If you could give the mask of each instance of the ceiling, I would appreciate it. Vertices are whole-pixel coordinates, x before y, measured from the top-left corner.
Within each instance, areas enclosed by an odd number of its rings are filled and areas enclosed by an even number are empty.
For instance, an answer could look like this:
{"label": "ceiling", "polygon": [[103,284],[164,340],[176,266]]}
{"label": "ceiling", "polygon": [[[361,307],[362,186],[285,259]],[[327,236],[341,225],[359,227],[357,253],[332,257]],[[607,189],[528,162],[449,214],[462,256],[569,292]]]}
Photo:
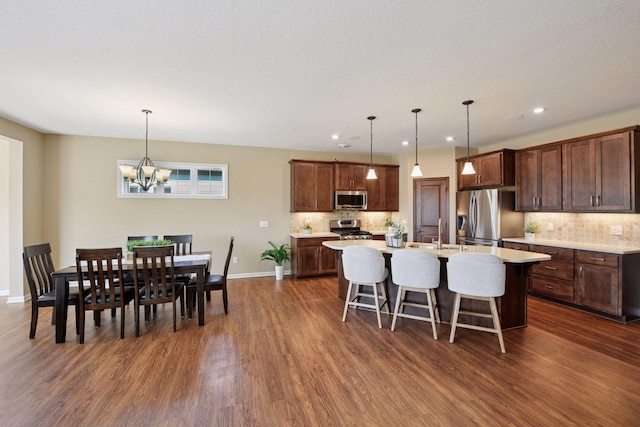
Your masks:
{"label": "ceiling", "polygon": [[[461,101],[475,99],[470,108],[470,147],[494,144],[522,135],[640,107],[640,2],[636,0],[399,0],[294,0],[210,1],[158,0],[70,1],[4,0],[0,22],[1,57],[0,116],[45,133],[144,139],[145,119],[142,108],[150,108],[148,139],[328,151],[336,151],[339,143],[352,152],[370,152],[370,114],[378,117],[373,123],[373,152],[391,154],[415,148],[415,117],[410,110],[419,107],[419,149],[447,145],[446,136],[455,136],[453,144],[466,146],[466,111]],[[547,108],[543,115],[531,113],[536,106]],[[522,115],[517,121],[505,118]]]}

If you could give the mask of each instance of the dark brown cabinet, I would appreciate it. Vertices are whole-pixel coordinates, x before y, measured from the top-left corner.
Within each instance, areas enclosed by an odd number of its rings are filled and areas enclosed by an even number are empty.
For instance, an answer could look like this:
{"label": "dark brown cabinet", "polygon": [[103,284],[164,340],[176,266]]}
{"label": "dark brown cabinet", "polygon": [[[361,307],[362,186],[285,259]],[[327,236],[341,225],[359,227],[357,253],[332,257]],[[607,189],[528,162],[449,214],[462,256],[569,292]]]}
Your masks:
{"label": "dark brown cabinet", "polygon": [[516,165],[516,210],[523,211],[559,211],[563,210],[562,191],[562,145],[555,145],[546,147],[528,150],[523,150],[516,153],[515,161]]}
{"label": "dark brown cabinet", "polygon": [[374,180],[366,180],[366,188],[368,197],[367,206],[367,211],[399,211],[399,166],[387,165],[374,165],[374,169],[378,178]]}
{"label": "dark brown cabinet", "polygon": [[290,199],[291,203],[290,212],[329,212],[333,210],[333,188],[334,166],[332,162],[318,162],[295,160],[290,160],[291,186],[291,192]]}
{"label": "dark brown cabinet", "polygon": [[576,304],[614,315],[621,315],[620,286],[621,281],[619,265],[619,256],[613,254],[583,251],[578,251],[575,268],[576,272]]}
{"label": "dark brown cabinet", "polygon": [[634,132],[621,132],[567,143],[563,145],[565,163],[564,178],[566,184],[564,194],[566,211],[581,212],[599,211],[610,212],[636,212],[636,201],[635,144]]}
{"label": "dark brown cabinet", "polygon": [[530,292],[536,294],[546,296],[558,300],[573,303],[575,298],[574,291],[574,250],[572,249],[535,245],[530,245],[530,252],[543,253],[551,256],[551,260],[539,263],[532,266],[531,273],[531,285]]}
{"label": "dark brown cabinet", "polygon": [[337,274],[335,254],[335,251],[323,246],[321,242],[338,239],[324,238],[292,238],[291,248],[292,252],[292,264],[293,274],[295,278],[299,278],[320,276],[324,275]]}
{"label": "dark brown cabinet", "polygon": [[457,159],[457,171],[458,189],[463,190],[494,187],[509,186],[515,185],[515,150],[504,150],[469,157],[473,165],[476,173],[472,175],[462,175],[461,173],[467,158]]}
{"label": "dark brown cabinet", "polygon": [[347,163],[335,163],[335,190],[366,190],[366,183],[367,167],[365,164]]}

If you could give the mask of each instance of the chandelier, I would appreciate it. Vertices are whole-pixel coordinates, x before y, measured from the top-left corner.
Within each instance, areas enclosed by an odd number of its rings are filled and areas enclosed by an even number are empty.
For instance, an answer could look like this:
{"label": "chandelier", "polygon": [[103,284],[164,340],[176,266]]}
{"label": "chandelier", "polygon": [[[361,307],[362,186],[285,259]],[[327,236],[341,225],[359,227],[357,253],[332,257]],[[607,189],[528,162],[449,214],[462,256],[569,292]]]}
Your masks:
{"label": "chandelier", "polygon": [[155,185],[159,184],[163,184],[168,180],[172,170],[166,169],[157,169],[151,160],[148,156],[148,115],[153,111],[146,109],[141,110],[146,116],[145,150],[145,156],[138,164],[136,169],[129,165],[119,165],[123,177],[128,178],[130,182],[139,185],[145,192]]}

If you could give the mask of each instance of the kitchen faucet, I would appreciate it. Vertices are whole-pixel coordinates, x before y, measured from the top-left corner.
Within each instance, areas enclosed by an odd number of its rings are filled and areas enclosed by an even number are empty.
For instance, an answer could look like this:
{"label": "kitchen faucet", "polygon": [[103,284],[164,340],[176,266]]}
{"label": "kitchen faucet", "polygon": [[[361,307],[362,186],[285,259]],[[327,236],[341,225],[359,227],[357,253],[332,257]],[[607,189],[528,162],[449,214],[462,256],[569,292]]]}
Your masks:
{"label": "kitchen faucet", "polygon": [[438,250],[442,250],[442,235],[441,218],[439,218],[438,223],[438,239],[436,240],[432,238],[432,244],[433,242],[436,246],[437,251]]}

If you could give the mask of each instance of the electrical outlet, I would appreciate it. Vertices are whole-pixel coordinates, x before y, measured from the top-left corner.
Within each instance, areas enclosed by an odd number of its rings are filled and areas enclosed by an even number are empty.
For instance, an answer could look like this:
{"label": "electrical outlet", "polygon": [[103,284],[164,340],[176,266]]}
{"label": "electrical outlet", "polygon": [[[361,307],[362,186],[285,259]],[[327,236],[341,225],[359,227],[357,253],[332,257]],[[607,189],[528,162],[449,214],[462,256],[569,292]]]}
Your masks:
{"label": "electrical outlet", "polygon": [[548,223],[547,226],[547,231],[552,232],[553,232],[554,228],[554,227],[553,223]]}
{"label": "electrical outlet", "polygon": [[261,220],[259,223],[259,227],[264,228],[268,227],[268,221]]}
{"label": "electrical outlet", "polygon": [[611,235],[618,235],[618,236],[622,235],[622,226],[611,226]]}
{"label": "electrical outlet", "polygon": [[238,257],[233,257],[233,261],[232,259],[233,264],[237,264],[238,262]]}

